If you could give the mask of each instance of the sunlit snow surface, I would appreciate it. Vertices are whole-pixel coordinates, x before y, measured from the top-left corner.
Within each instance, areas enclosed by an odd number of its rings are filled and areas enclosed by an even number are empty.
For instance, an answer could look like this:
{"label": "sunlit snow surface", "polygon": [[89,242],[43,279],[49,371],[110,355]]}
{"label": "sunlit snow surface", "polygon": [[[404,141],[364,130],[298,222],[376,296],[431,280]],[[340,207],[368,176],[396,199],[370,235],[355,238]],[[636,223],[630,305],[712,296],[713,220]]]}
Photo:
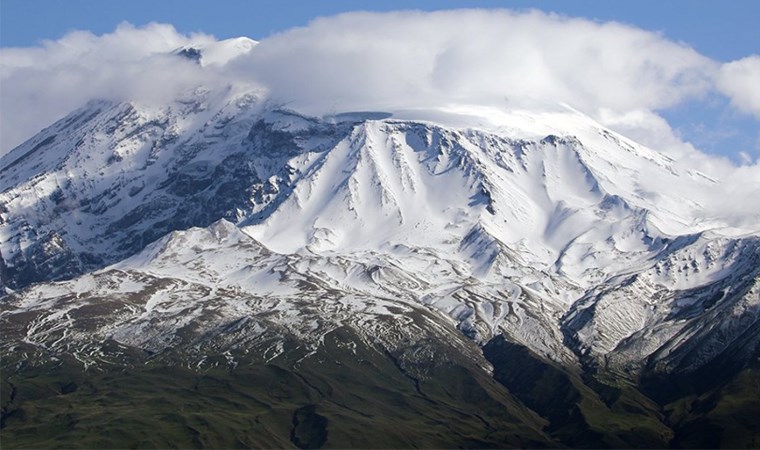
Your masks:
{"label": "sunlit snow surface", "polygon": [[[550,358],[572,364],[580,357],[596,358],[613,368],[633,372],[652,353],[667,364],[696,367],[713,357],[756,321],[759,303],[760,243],[758,198],[732,199],[728,209],[722,183],[606,129],[571,108],[560,105],[529,110],[461,105],[444,108],[378,112],[348,112],[313,119],[268,103],[264,92],[231,87],[222,91],[197,90],[162,108],[92,101],[0,159],[0,252],[11,274],[21,266],[33,270],[48,261],[62,271],[47,278],[83,275],[70,281],[33,284],[3,298],[1,319],[8,325],[20,314],[34,313],[23,333],[25,342],[65,352],[77,347],[82,360],[98,359],[87,345],[107,339],[156,352],[178,345],[185,333],[213,335],[233,347],[263,339],[276,355],[278,333],[293,335],[312,346],[337,326],[352,326],[366,335],[399,342],[410,337],[410,313],[424,311],[481,343],[501,333]],[[227,58],[227,47],[208,52],[207,65]],[[235,51],[249,51],[255,42],[234,41]]]}

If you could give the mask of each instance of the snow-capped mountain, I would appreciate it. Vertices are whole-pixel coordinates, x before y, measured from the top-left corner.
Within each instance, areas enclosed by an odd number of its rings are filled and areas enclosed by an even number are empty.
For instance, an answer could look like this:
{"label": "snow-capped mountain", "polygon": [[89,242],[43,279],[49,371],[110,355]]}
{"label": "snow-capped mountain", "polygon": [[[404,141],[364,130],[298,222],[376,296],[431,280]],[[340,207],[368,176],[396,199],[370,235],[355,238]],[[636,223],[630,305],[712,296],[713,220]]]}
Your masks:
{"label": "snow-capped mountain", "polygon": [[[231,85],[223,90],[198,89],[164,106],[93,101],[44,130],[0,159],[0,235],[3,353],[25,352],[41,359],[71,355],[88,367],[123,363],[134,350],[191,367],[238,364],[243,356],[264,362],[296,352],[300,361],[316,354],[338,330],[348,330],[361,341],[412,361],[433,358],[430,342],[444,343],[446,360],[466,360],[488,374],[499,368],[479,350],[502,339],[572,373],[609,373],[630,384],[675,373],[688,375],[720,363],[742,366],[757,357],[760,338],[760,212],[738,218],[720,216],[711,208],[722,182],[679,165],[665,155],[630,141],[569,107],[558,106],[535,111],[503,110],[463,105],[444,110],[355,112],[313,118],[269,103],[264,92]],[[176,53],[208,65],[221,64],[255,47],[253,40],[233,40],[209,49],[182,48]]]}

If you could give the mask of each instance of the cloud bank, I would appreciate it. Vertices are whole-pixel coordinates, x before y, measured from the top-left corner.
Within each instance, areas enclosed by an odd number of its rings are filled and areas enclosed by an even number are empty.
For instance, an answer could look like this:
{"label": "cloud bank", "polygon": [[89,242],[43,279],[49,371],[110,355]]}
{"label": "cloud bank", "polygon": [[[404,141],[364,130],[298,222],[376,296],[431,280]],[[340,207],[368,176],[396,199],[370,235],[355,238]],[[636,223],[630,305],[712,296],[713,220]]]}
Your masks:
{"label": "cloud bank", "polygon": [[135,99],[151,99],[158,102],[169,99],[177,93],[212,81],[211,71],[204,71],[188,60],[172,56],[170,52],[182,46],[192,44],[207,44],[214,41],[214,37],[198,34],[187,36],[180,34],[170,25],[152,24],[140,28],[124,23],[113,32],[98,37],[87,31],[74,31],[55,41],[44,41],[39,48],[0,48],[0,154],[4,154],[45,127],[92,99],[126,100]]}
{"label": "cloud bank", "polygon": [[203,67],[169,53],[183,45],[210,46],[216,39],[204,34],[183,35],[169,25],[153,24],[140,28],[123,23],[112,33],[96,36],[88,32],[73,32],[56,41],[46,41],[38,48],[0,48],[0,155],[70,111],[95,98],[161,102],[193,87],[232,83],[254,83],[265,86],[272,100],[312,114],[359,110],[437,107],[460,103],[512,106],[566,103],[617,129],[629,131],[653,147],[671,152],[680,157],[703,158],[690,145],[683,143],[657,112],[708,95],[725,95],[738,110],[760,117],[760,83],[753,83],[760,73],[760,57],[754,55],[728,64],[712,60],[683,44],[671,41],[658,34],[619,23],[600,23],[539,12],[517,13],[505,10],[462,10],[437,12],[351,13],[315,20],[306,27],[293,29],[262,40],[253,50],[224,64]]}
{"label": "cloud bank", "polygon": [[463,10],[443,12],[353,13],[314,21],[308,27],[292,30],[262,41],[247,65],[277,95],[302,107],[318,109],[325,103],[338,102],[349,108],[370,105],[436,104],[461,101],[478,103],[504,99],[564,102],[582,110],[594,110],[602,106],[617,110],[665,108],[708,91],[717,65],[688,47],[671,42],[655,34],[616,23],[599,24],[583,19],[573,19],[537,12],[519,14],[506,11]]}

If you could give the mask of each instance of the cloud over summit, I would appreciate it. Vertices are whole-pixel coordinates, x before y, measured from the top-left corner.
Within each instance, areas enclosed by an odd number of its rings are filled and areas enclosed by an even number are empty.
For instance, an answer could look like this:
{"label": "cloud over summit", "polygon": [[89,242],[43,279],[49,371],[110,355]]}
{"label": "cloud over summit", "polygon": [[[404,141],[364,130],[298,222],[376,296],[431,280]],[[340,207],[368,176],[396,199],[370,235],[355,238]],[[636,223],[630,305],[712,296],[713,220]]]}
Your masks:
{"label": "cloud over summit", "polygon": [[74,31],[55,41],[45,41],[37,48],[1,48],[0,56],[0,154],[4,153],[63,116],[93,99],[106,99],[118,101],[138,99],[168,100],[178,92],[209,82],[210,76],[190,61],[172,56],[170,52],[182,46],[194,43],[206,44],[214,41],[213,37],[199,34],[188,36],[181,35],[171,25],[153,24],[140,28],[124,23],[111,33],[99,36],[85,31]]}
{"label": "cloud over summit", "polygon": [[584,110],[606,107],[620,110],[667,107],[708,90],[716,64],[689,48],[667,40],[656,34],[616,23],[599,24],[583,19],[572,19],[538,12],[514,13],[509,11],[462,10],[441,12],[351,13],[314,21],[307,27],[292,30],[264,40],[248,62],[254,73],[284,99],[315,108],[336,98],[348,104],[386,103],[392,106],[407,103],[485,102],[506,98],[564,102]]}
{"label": "cloud over summit", "polygon": [[[312,114],[353,110],[431,108],[457,103],[511,105],[566,103],[597,118],[658,117],[657,111],[716,92],[728,97],[736,108],[760,117],[760,88],[750,81],[758,77],[758,56],[726,64],[711,60],[692,49],[654,33],[618,23],[602,23],[538,12],[517,13],[505,10],[460,10],[435,12],[350,13],[315,20],[305,27],[292,29],[265,39],[250,51],[224,64],[203,67],[169,53],[185,45],[207,46],[217,41],[212,36],[201,34],[183,35],[169,25],[151,24],[141,28],[122,23],[114,32],[99,36],[83,31],[72,32],[55,41],[46,41],[37,48],[0,48],[0,154],[5,152],[44,127],[93,98],[120,100],[140,99],[159,102],[198,86],[244,83],[264,86],[272,100]],[[649,120],[659,131],[664,128],[658,120]]]}

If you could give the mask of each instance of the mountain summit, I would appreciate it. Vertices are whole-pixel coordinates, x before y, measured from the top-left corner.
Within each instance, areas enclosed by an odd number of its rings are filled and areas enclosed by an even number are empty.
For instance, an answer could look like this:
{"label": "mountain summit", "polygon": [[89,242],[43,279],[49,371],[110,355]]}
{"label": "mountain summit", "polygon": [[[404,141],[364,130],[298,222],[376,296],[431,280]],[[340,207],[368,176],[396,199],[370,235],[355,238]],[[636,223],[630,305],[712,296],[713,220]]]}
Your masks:
{"label": "mountain summit", "polygon": [[223,66],[237,58],[247,54],[259,43],[255,40],[245,37],[239,37],[201,45],[190,45],[179,48],[172,53],[186,57],[197,62],[202,66],[216,65],[217,66]]}

